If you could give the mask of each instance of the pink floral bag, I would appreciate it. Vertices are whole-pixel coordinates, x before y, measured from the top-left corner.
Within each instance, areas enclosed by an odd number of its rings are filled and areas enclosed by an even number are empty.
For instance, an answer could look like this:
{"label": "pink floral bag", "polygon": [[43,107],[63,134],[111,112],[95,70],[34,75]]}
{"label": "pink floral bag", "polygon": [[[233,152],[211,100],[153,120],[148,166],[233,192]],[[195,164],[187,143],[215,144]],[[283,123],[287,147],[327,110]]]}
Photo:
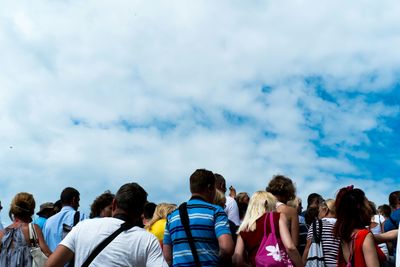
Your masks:
{"label": "pink floral bag", "polygon": [[[256,267],[293,267],[293,263],[292,263],[280,238],[276,237],[276,230],[273,217],[274,217],[272,211],[266,214],[264,222],[264,235],[261,243],[256,255],[255,259]],[[267,235],[267,231],[266,227],[268,218],[270,221],[271,232]]]}

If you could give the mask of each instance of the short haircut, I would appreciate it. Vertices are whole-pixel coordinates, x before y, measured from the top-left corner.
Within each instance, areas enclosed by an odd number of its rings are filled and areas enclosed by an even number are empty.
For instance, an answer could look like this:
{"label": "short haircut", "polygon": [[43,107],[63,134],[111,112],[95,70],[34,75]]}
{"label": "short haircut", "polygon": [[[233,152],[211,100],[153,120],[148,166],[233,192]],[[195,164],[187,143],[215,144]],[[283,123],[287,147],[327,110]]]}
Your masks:
{"label": "short haircut", "polygon": [[395,191],[391,193],[390,192],[389,199],[389,205],[394,209],[396,209],[398,204],[400,201],[400,191]]}
{"label": "short haircut", "polygon": [[316,204],[317,206],[323,201],[323,197],[320,194],[316,193],[313,193],[309,194],[309,195],[307,199],[307,207],[308,207],[313,204]]}
{"label": "short haircut", "polygon": [[137,220],[140,218],[143,212],[145,203],[147,202],[147,193],[139,184],[135,183],[127,183],[120,187],[120,188],[116,194],[115,197],[116,206],[120,209],[124,211],[131,217]]}
{"label": "short haircut", "polygon": [[144,210],[143,214],[145,219],[150,219],[152,218],[154,213],[157,206],[156,204],[152,202],[149,202],[144,205]]}
{"label": "short haircut", "polygon": [[215,187],[215,175],[211,171],[204,169],[197,169],[190,177],[190,189],[191,193],[203,193],[210,186]]}
{"label": "short haircut", "polygon": [[71,204],[74,197],[79,197],[80,195],[79,191],[72,187],[66,187],[62,192],[60,196],[61,203],[64,205],[69,204]]}
{"label": "short haircut", "polygon": [[99,217],[103,209],[112,204],[113,199],[116,196],[109,191],[104,192],[104,193],[97,197],[96,198],[90,207],[91,209],[90,216],[88,217],[92,218]]}
{"label": "short haircut", "polygon": [[391,213],[391,209],[389,205],[385,204],[384,204],[380,206],[379,205],[378,209],[381,214],[386,218],[388,218],[389,217]]}
{"label": "short haircut", "polygon": [[293,200],[295,197],[296,189],[291,179],[285,176],[281,175],[275,175],[271,180],[266,188],[266,191],[271,193],[276,196],[280,196],[285,198],[288,200]]}
{"label": "short haircut", "polygon": [[[216,173],[214,174],[215,178],[215,184],[217,189],[222,190],[226,190],[226,181],[224,177],[220,174]],[[222,184],[223,186],[224,184],[225,188],[222,188]]]}

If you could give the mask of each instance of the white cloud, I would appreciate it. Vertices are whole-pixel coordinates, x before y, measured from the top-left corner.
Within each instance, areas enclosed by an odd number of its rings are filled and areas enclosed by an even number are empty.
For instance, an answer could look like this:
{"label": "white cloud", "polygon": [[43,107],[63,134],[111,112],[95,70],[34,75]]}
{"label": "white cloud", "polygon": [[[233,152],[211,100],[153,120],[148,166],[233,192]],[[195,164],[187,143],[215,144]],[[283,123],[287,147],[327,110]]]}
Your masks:
{"label": "white cloud", "polygon": [[[382,181],[368,173],[349,158],[368,159],[370,155],[366,146],[372,146],[368,133],[377,130],[383,135],[393,130],[385,122],[385,118],[398,116],[399,107],[386,106],[381,97],[390,92],[399,71],[398,5],[393,1],[374,3],[336,1],[327,3],[296,1],[262,2],[222,2],[200,1],[194,2],[88,1],[84,2],[54,1],[37,3],[4,1],[0,10],[0,55],[2,59],[0,66],[0,158],[2,163],[0,196],[4,206],[15,193],[23,190],[33,192],[39,202],[55,200],[63,187],[73,185],[82,192],[82,208],[86,209],[95,196],[107,189],[116,190],[122,183],[134,178],[144,185],[153,200],[183,201],[189,195],[187,178],[194,169],[204,167],[220,172],[239,190],[253,191],[265,187],[270,177],[278,172],[290,175],[296,182],[302,198],[314,190],[330,196],[341,186],[353,182],[359,184],[379,202],[386,201],[386,194],[393,188],[382,185]],[[304,83],[309,76],[320,79],[324,90],[334,101],[322,98],[312,84]],[[333,156],[320,154],[321,145],[336,152]],[[373,102],[368,100],[368,93],[377,94]],[[398,181],[393,177],[384,177],[392,184]],[[260,88],[264,86],[271,86],[264,94]],[[355,97],[348,98],[347,92],[356,93]],[[228,121],[227,114],[239,123]]]}

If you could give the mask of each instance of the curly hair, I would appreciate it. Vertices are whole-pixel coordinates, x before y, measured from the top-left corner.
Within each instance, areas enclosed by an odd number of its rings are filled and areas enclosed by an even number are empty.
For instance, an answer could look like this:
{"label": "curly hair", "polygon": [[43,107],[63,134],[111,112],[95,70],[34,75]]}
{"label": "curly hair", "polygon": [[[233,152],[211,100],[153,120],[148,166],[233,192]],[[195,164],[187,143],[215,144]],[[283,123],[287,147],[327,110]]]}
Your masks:
{"label": "curly hair", "polygon": [[31,217],[34,213],[35,205],[35,201],[32,194],[26,192],[22,192],[17,194],[16,194],[11,203],[9,212],[9,216],[12,221],[15,218],[17,218],[31,222]]}
{"label": "curly hair", "polygon": [[278,198],[278,199],[286,204],[287,201],[293,200],[296,196],[296,190],[295,186],[290,178],[287,177],[282,175],[276,175],[274,176],[273,176],[268,185],[266,188],[266,191],[271,193]]}
{"label": "curly hair", "polygon": [[110,192],[108,190],[96,198],[90,207],[91,209],[90,216],[88,217],[92,218],[99,217],[101,213],[102,210],[106,207],[112,204],[113,198],[114,200],[115,195]]}

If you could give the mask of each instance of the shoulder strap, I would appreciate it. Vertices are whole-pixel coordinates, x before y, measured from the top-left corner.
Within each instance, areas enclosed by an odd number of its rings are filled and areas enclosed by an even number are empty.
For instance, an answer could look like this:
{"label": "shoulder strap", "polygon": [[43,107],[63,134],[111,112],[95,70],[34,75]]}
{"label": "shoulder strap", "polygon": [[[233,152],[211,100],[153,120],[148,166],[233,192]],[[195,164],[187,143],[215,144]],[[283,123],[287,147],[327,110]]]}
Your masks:
{"label": "shoulder strap", "polygon": [[187,209],[187,203],[185,202],[179,206],[179,213],[181,220],[181,222],[184,228],[188,241],[196,266],[197,267],[201,267],[200,261],[195,245],[194,240],[189,227],[189,219]]}
{"label": "shoulder strap", "polygon": [[38,240],[36,230],[34,229],[34,225],[31,223],[28,224],[29,238],[32,246],[37,246],[38,244]]}
{"label": "shoulder strap", "polygon": [[133,227],[135,225],[129,224],[125,222],[126,223],[121,224],[120,228],[119,228],[108,237],[105,239],[98,245],[97,246],[88,257],[82,265],[82,267],[88,267],[90,264],[104,248],[122,232],[129,229]]}
{"label": "shoulder strap", "polygon": [[80,221],[80,212],[78,211],[76,211],[74,215],[73,227],[74,226]]}

